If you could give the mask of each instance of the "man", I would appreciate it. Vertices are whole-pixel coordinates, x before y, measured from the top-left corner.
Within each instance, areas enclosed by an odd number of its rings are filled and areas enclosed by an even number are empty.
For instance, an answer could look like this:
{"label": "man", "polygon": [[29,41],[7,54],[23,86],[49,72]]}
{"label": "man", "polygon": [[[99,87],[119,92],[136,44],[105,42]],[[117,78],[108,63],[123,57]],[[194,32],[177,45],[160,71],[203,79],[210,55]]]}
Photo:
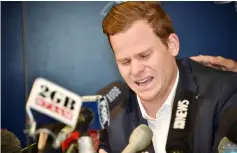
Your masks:
{"label": "man", "polygon": [[220,122],[222,114],[226,112],[228,108],[235,106],[237,102],[237,73],[220,71],[201,65],[189,59],[175,60],[180,48],[178,36],[176,35],[170,19],[157,2],[124,2],[113,7],[103,20],[103,31],[108,37],[109,42],[113,50],[119,71],[121,75],[130,89],[129,99],[122,104],[118,113],[111,121],[111,126],[102,134],[99,153],[105,152],[120,153],[128,143],[129,136],[134,129],[141,124],[147,124],[151,129],[153,133],[152,145],[142,151],[161,153],[165,153],[167,140],[169,133],[173,105],[179,100],[178,98],[184,91],[188,91],[192,93],[195,100],[192,105],[196,105],[195,112],[190,112],[196,116],[193,118],[189,136],[192,147],[189,148],[189,152],[196,153],[206,153],[217,152],[217,148],[220,141],[224,135],[220,130]]}

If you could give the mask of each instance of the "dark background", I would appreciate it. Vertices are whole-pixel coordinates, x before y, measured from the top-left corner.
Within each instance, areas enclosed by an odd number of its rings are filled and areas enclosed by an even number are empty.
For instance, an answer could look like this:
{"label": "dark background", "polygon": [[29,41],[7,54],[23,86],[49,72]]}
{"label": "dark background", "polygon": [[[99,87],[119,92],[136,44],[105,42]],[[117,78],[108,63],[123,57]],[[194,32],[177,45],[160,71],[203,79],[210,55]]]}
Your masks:
{"label": "dark background", "polygon": [[[2,128],[6,128],[14,132],[21,140],[24,147],[26,139],[23,130],[25,127],[25,103],[33,82],[36,77],[43,77],[52,81],[81,95],[88,94],[92,94],[104,86],[113,81],[121,79],[115,63],[114,58],[106,37],[102,34],[101,22],[104,15],[115,2],[13,2],[1,2],[1,54],[2,75],[1,79],[2,113]],[[213,2],[162,2],[166,11],[168,12],[173,22],[181,44],[180,56],[185,57],[202,54],[215,55],[219,55],[237,60],[237,13],[233,2],[228,4],[216,4]],[[107,9],[103,8],[108,5]]]}

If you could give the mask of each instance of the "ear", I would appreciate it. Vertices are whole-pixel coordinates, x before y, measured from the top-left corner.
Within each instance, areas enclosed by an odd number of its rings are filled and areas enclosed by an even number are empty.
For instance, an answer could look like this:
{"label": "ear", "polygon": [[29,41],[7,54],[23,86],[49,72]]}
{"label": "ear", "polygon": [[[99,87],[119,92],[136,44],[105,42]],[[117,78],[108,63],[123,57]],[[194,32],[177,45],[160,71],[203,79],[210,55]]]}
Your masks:
{"label": "ear", "polygon": [[179,40],[178,36],[174,33],[171,33],[168,38],[168,48],[171,53],[173,56],[177,56],[179,52]]}

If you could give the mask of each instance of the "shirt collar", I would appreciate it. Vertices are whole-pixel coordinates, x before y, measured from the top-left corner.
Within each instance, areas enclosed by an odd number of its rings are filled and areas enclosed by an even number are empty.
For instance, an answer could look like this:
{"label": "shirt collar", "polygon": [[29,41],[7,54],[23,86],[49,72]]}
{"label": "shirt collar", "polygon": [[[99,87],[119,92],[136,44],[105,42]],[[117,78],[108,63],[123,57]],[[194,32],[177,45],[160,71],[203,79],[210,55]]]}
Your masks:
{"label": "shirt collar", "polygon": [[[165,102],[161,107],[157,113],[156,112],[156,117],[157,117],[160,111],[167,108],[167,107],[171,109],[172,109],[174,99],[176,92],[177,87],[179,78],[179,70],[177,71],[176,80],[168,97]],[[141,112],[144,119],[152,120],[156,120],[155,119],[149,116],[146,111],[141,102],[140,98],[137,95],[137,99]]]}

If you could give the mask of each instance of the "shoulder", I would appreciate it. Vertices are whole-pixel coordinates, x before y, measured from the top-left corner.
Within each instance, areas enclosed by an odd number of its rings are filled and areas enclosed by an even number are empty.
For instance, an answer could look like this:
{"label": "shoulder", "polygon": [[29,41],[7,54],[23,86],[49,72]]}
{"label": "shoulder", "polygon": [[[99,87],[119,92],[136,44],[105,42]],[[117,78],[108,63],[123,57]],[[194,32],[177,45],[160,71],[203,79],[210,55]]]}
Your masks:
{"label": "shoulder", "polygon": [[226,79],[228,78],[233,79],[237,77],[237,73],[236,72],[224,71],[216,69],[206,66],[203,65],[189,58],[184,58],[176,61],[181,64],[178,65],[182,65],[190,70],[194,76],[201,77],[212,78],[210,79],[221,80]]}
{"label": "shoulder", "polygon": [[223,90],[228,92],[229,91],[236,91],[237,89],[237,73],[235,72],[223,71],[211,68],[203,65],[192,60],[188,58],[178,61],[186,68],[184,69],[188,69],[188,70],[192,76],[194,81],[200,90],[208,91],[210,88],[214,88],[216,90],[215,91],[219,89],[223,91]]}

